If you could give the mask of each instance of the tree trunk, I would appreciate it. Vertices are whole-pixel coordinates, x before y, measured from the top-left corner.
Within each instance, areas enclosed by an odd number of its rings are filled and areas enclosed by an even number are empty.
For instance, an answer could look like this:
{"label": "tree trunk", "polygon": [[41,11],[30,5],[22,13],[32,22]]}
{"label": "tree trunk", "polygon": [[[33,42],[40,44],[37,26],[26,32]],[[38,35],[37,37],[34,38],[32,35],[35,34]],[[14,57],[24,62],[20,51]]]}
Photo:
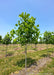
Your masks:
{"label": "tree trunk", "polygon": [[35,44],[35,51],[37,51],[37,44]]}
{"label": "tree trunk", "polygon": [[27,45],[25,45],[25,70],[27,70]]}
{"label": "tree trunk", "polygon": [[31,50],[32,48],[32,42],[31,44]]}
{"label": "tree trunk", "polygon": [[47,45],[47,51],[48,49],[48,43]]}
{"label": "tree trunk", "polygon": [[6,58],[7,56],[7,44],[6,46]]}
{"label": "tree trunk", "polygon": [[48,47],[48,43],[47,46],[47,55],[49,58]]}

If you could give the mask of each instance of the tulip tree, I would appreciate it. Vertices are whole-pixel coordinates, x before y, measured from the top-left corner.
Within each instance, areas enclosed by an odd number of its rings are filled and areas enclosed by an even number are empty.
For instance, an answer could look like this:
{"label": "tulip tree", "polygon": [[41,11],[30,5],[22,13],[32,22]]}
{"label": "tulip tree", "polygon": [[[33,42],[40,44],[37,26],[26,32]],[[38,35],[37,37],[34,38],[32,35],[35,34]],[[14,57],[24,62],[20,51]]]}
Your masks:
{"label": "tulip tree", "polygon": [[17,44],[18,42],[17,38],[13,39],[13,44]]}
{"label": "tulip tree", "polygon": [[51,32],[51,36],[50,41],[51,44],[54,44],[54,32]]}
{"label": "tulip tree", "polygon": [[11,44],[11,38],[8,32],[3,39],[3,44],[6,44],[6,58],[7,56],[7,45],[10,44]]}
{"label": "tulip tree", "polygon": [[0,45],[2,42],[2,36],[0,34]]}
{"label": "tulip tree", "polygon": [[13,28],[10,32],[11,39],[12,38],[14,38],[15,30]]}
{"label": "tulip tree", "polygon": [[45,31],[44,34],[44,41],[47,45],[47,51],[48,49],[48,44],[51,44],[52,38],[51,40],[52,33],[48,31]]}
{"label": "tulip tree", "polygon": [[45,42],[43,42],[43,37],[40,36],[39,39],[40,39],[39,43],[41,44]]}
{"label": "tulip tree", "polygon": [[37,42],[38,44],[38,40],[40,32],[38,27],[40,26],[38,25],[36,26],[34,26],[34,32],[32,38],[32,43],[36,44],[35,45],[35,50],[37,50],[36,47]]}
{"label": "tulip tree", "polygon": [[50,43],[51,36],[51,32],[45,31],[44,34],[44,40],[46,44],[50,44],[51,42]]}
{"label": "tulip tree", "polygon": [[[19,15],[20,19],[19,19],[17,24],[15,24],[15,33],[18,39],[18,41],[21,45],[25,45],[25,69],[27,68],[27,44],[33,42],[34,40],[37,41],[38,35],[39,35],[39,30],[38,27],[39,27],[39,25],[35,26],[35,20],[37,19],[32,16],[30,17],[30,14],[28,14],[26,12],[25,13],[23,12]],[[35,39],[36,39],[36,40]]]}
{"label": "tulip tree", "polygon": [[46,44],[53,44],[54,42],[54,32],[50,32],[46,31],[44,34],[44,40]]}

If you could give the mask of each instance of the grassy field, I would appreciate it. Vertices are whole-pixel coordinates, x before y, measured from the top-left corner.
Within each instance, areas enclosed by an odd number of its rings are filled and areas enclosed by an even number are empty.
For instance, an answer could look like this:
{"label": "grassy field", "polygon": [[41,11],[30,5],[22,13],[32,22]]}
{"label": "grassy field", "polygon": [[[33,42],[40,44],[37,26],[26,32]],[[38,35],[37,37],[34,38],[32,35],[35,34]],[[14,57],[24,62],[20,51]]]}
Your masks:
{"label": "grassy field", "polygon": [[[18,44],[13,44],[15,45],[11,44],[13,45],[8,45],[7,48],[7,57],[5,57],[6,53],[6,46],[4,45],[0,45],[0,75],[8,75],[13,72],[18,71],[24,68],[25,66],[25,48],[24,50],[25,46],[22,46]],[[37,44],[37,48],[35,51],[35,45],[33,44],[29,44],[31,45],[27,45],[27,67],[29,67],[34,63],[38,61],[39,59],[49,56],[47,55],[51,55],[54,51],[54,45],[48,44],[48,51],[47,49],[47,45],[45,44]],[[54,73],[54,58],[52,57],[51,56],[52,61],[48,64],[46,65],[48,66],[46,66],[40,70],[40,73],[46,73],[46,72],[50,73]],[[37,51],[36,52],[36,50],[37,50]]]}

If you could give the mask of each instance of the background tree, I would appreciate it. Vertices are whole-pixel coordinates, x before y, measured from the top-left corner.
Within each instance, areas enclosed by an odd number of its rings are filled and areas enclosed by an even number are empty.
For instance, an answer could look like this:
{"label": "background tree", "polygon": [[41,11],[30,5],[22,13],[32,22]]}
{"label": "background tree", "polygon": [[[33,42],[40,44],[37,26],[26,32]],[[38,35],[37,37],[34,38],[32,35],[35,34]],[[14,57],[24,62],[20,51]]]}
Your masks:
{"label": "background tree", "polygon": [[13,39],[13,44],[17,44],[18,42],[17,38]]}
{"label": "background tree", "polygon": [[44,38],[40,36],[39,39],[40,39],[39,43],[41,44],[44,43],[43,39]]}
{"label": "background tree", "polygon": [[[52,33],[48,31],[45,31],[44,34],[44,41],[47,45],[47,51],[48,49],[48,44],[52,44],[52,40],[51,36],[52,38]],[[49,57],[48,50],[47,52],[47,53]]]}
{"label": "background tree", "polygon": [[14,40],[15,38],[14,39],[15,35],[15,30],[13,28],[10,32],[11,39],[12,41],[12,46],[15,46],[13,44],[16,44],[16,40]]}
{"label": "background tree", "polygon": [[30,18],[30,14],[28,14],[25,12],[26,13],[23,12],[19,15],[20,19],[18,22],[19,23],[14,25],[16,26],[15,33],[18,39],[18,41],[21,45],[25,45],[25,68],[27,68],[27,44],[35,40],[33,40],[35,37],[36,40],[36,42],[39,34],[39,28],[38,30],[39,25],[35,26],[35,20],[37,19],[32,16]]}
{"label": "background tree", "polygon": [[51,39],[50,40],[51,44],[54,44],[54,32],[51,32]]}
{"label": "background tree", "polygon": [[0,34],[0,45],[2,42],[2,36]]}
{"label": "background tree", "polygon": [[47,44],[52,44],[54,35],[53,32],[45,31],[44,34],[44,42]]}
{"label": "background tree", "polygon": [[7,45],[9,44],[11,44],[11,38],[9,34],[7,33],[3,39],[3,44],[5,44],[6,46],[6,58],[7,56]]}
{"label": "background tree", "polygon": [[32,37],[32,41],[31,39],[32,43],[36,44],[35,45],[35,50],[38,50],[36,49],[36,45],[37,45],[40,32],[38,27],[40,26],[38,25],[36,26],[34,26],[34,33]]}

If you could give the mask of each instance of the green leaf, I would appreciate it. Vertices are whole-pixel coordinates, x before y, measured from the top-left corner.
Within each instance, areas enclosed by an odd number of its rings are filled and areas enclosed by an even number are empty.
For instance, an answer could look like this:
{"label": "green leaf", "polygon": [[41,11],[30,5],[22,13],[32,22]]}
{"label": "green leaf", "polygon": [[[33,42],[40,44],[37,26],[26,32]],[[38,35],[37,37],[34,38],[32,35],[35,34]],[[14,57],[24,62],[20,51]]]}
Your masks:
{"label": "green leaf", "polygon": [[18,26],[18,24],[15,24],[15,26]]}
{"label": "green leaf", "polygon": [[39,27],[39,25],[36,26]]}

